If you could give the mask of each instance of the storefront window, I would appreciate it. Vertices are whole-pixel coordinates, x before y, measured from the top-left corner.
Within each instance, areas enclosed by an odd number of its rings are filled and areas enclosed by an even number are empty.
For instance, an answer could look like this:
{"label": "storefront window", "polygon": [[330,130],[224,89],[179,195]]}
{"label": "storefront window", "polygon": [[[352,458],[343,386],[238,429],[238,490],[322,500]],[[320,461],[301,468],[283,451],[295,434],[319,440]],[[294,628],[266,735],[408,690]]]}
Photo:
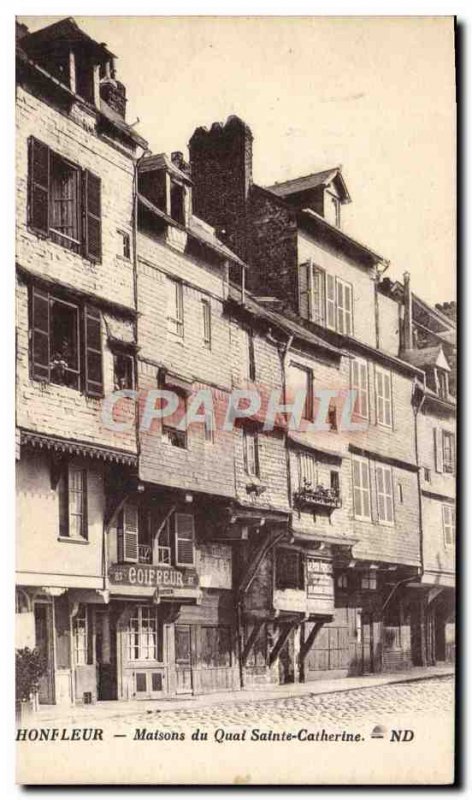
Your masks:
{"label": "storefront window", "polygon": [[162,626],[158,624],[157,614],[156,609],[152,606],[137,606],[132,615],[129,621],[128,636],[128,658],[132,661],[162,661]]}

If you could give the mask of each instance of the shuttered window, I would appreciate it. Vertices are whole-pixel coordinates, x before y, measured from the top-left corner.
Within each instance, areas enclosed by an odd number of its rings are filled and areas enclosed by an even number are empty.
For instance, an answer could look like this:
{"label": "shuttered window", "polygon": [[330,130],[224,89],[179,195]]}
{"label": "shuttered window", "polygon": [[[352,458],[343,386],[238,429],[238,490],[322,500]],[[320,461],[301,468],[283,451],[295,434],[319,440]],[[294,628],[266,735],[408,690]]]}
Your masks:
{"label": "shuttered window", "polygon": [[192,514],[175,513],[174,517],[175,531],[175,544],[176,566],[193,566],[195,561],[194,554],[194,540],[195,536],[194,527],[194,518]]}
{"label": "shuttered window", "polygon": [[318,324],[325,325],[326,315],[326,276],[324,270],[316,266],[311,259],[299,265],[299,302],[300,314]]}
{"label": "shuttered window", "polygon": [[138,546],[139,528],[138,523],[138,509],[134,504],[126,503],[120,515],[120,520],[118,528],[118,558],[120,562],[137,562],[139,549]]}
{"label": "shuttered window", "polygon": [[336,290],[337,312],[336,328],[339,333],[348,335],[352,335],[352,286],[348,283],[336,277]]}
{"label": "shuttered window", "polygon": [[31,229],[67,249],[77,253],[81,252],[86,258],[97,262],[101,260],[102,251],[101,238],[101,179],[87,170],[83,170],[77,165],[53,151],[48,146],[31,136],[29,140],[28,209],[28,223]]}
{"label": "shuttered window", "polygon": [[260,473],[259,458],[259,445],[258,436],[256,432],[244,430],[243,433],[244,468],[247,475],[255,477],[259,477]]}
{"label": "shuttered window", "polygon": [[94,261],[101,261],[101,182],[99,178],[89,171],[85,170],[83,178],[84,192],[83,205],[84,203],[84,252],[86,257]]}
{"label": "shuttered window", "polygon": [[328,328],[336,330],[336,283],[335,279],[332,275],[326,274],[326,324]]}
{"label": "shuttered window", "polygon": [[183,295],[183,286],[181,282],[167,277],[167,309],[168,330],[176,336],[183,337],[184,333],[184,318]]}
{"label": "shuttered window", "polygon": [[453,474],[455,470],[455,446],[454,437],[452,433],[443,430],[442,435],[443,472]]}
{"label": "shuttered window", "polygon": [[298,456],[299,486],[300,490],[307,488],[313,490],[317,487],[317,465],[314,457],[306,453],[300,452]]}
{"label": "shuttered window", "polygon": [[356,390],[356,397],[354,407],[354,414],[367,420],[369,415],[368,392],[368,370],[366,361],[355,357],[351,362],[351,383],[352,389]]}
{"label": "shuttered window", "polygon": [[394,524],[394,509],[393,490],[392,471],[390,466],[376,464],[376,471],[377,497],[377,504],[379,521],[383,523],[390,524]]}
{"label": "shuttered window", "polygon": [[353,475],[354,514],[357,519],[371,520],[370,486],[369,471],[369,463],[367,459],[355,457],[352,461]]}
{"label": "shuttered window", "polygon": [[451,546],[455,544],[455,510],[453,506],[449,505],[442,505],[442,511],[443,523],[444,541],[446,546]]}
{"label": "shuttered window", "polygon": [[33,379],[56,384],[83,391],[90,396],[99,397],[103,396],[103,383],[101,337],[101,319],[99,310],[89,306],[81,307],[46,291],[33,286],[31,290],[31,375]]}
{"label": "shuttered window", "polygon": [[376,397],[377,419],[377,423],[388,427],[392,427],[392,387],[391,372],[376,366],[375,372],[376,382]]}
{"label": "shuttered window", "polygon": [[311,370],[302,366],[290,362],[287,371],[287,390],[289,402],[294,403],[300,392],[305,398],[302,415],[303,419],[309,420],[313,420],[314,407],[313,402],[313,374]]}
{"label": "shuttered window", "polygon": [[212,337],[211,324],[211,306],[209,300],[204,299],[202,302],[202,324],[203,344],[206,349],[211,349],[211,341]]}

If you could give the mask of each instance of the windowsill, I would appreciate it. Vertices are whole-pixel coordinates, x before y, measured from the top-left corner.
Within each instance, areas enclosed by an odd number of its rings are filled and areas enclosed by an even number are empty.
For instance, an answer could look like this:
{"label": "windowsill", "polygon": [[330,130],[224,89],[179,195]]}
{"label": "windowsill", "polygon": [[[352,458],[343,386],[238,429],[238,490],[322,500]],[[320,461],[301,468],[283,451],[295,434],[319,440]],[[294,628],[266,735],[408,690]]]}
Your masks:
{"label": "windowsill", "polygon": [[354,518],[354,521],[364,522],[373,523],[373,521],[372,517],[362,517],[354,515],[353,520]]}
{"label": "windowsill", "polygon": [[58,536],[57,539],[60,542],[72,543],[84,545],[88,545],[90,544],[89,540],[76,538],[77,537],[72,537]]}
{"label": "windowsill", "polygon": [[388,424],[377,421],[377,426],[386,430],[393,431],[393,425],[388,425]]}
{"label": "windowsill", "polygon": [[46,234],[36,230],[29,225],[28,224],[27,230],[37,238],[50,244],[54,247],[60,249],[61,252],[66,252],[80,259],[90,265],[97,266],[102,263],[101,259],[96,259],[85,256],[82,250],[82,246],[80,246],[78,252],[68,248],[52,239],[50,233]]}

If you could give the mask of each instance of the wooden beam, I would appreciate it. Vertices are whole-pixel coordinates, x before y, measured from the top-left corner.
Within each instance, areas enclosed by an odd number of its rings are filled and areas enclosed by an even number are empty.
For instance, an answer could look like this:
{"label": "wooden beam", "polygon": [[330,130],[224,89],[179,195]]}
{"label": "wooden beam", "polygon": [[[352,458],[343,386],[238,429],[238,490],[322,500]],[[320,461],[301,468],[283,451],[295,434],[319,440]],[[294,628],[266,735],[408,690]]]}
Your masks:
{"label": "wooden beam", "polygon": [[249,567],[241,580],[239,588],[239,594],[242,595],[247,591],[255,577],[259,567],[262,561],[265,556],[285,534],[285,530],[281,531],[270,531],[255,550],[251,556]]}
{"label": "wooden beam", "polygon": [[269,656],[269,667],[273,664],[277,658],[286,642],[292,630],[297,623],[291,622],[284,625],[280,634]]}
{"label": "wooden beam", "polygon": [[242,652],[241,657],[242,664],[245,665],[248,656],[260,632],[264,622],[258,619],[255,623]]}
{"label": "wooden beam", "polygon": [[303,663],[310,650],[321,627],[325,624],[326,620],[323,619],[314,623],[313,627],[309,634],[307,638],[303,643],[300,648],[299,655],[299,661],[301,665]]}

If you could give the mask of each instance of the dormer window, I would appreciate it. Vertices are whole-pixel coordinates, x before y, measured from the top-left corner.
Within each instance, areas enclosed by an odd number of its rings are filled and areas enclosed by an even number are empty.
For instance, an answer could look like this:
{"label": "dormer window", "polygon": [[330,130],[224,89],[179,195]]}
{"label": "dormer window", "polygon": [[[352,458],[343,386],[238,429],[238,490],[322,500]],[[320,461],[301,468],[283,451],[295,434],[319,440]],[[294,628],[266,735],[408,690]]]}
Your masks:
{"label": "dormer window", "polygon": [[340,203],[339,198],[326,189],[325,193],[324,204],[324,216],[326,220],[336,227],[340,227]]}
{"label": "dormer window", "polygon": [[185,187],[171,180],[170,193],[170,215],[172,219],[182,225],[185,225]]}
{"label": "dormer window", "polygon": [[436,369],[436,388],[438,396],[442,399],[447,400],[449,392],[448,381],[448,375],[446,371],[441,369]]}

